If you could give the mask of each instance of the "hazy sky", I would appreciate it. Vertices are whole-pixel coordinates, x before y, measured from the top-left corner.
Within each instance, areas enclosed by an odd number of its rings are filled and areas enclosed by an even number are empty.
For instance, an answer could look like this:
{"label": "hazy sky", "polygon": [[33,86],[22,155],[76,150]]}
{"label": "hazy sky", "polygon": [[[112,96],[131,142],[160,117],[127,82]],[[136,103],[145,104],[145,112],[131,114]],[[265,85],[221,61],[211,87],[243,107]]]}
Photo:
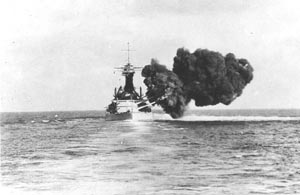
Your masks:
{"label": "hazy sky", "polygon": [[[171,69],[173,61],[177,48],[182,47],[188,48],[192,52],[198,48],[205,48],[226,54],[232,51],[239,58],[247,58],[255,69],[254,79],[244,90],[243,94],[229,106],[219,106],[215,108],[300,108],[300,1],[278,0],[184,0],[127,0],[107,1],[97,0],[91,1],[85,0],[77,1],[73,0],[11,1],[1,1],[0,10],[1,31],[0,36],[0,73],[1,111],[89,110],[99,110],[108,104],[112,98],[114,87],[124,83],[119,74],[113,74],[113,67],[122,65],[127,62],[126,52],[122,52],[128,41],[136,51],[132,53],[132,62],[139,67],[150,63],[151,58],[156,58]],[[138,72],[135,81],[136,87],[144,85]]]}

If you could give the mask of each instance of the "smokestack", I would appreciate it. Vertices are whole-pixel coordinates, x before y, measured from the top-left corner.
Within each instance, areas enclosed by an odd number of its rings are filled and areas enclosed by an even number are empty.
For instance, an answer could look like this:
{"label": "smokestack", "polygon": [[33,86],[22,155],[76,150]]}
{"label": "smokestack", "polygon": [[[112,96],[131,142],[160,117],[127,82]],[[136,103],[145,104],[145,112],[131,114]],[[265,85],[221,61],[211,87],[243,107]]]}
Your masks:
{"label": "smokestack", "polygon": [[237,59],[234,54],[230,53],[223,57],[219,52],[211,51],[204,49],[197,49],[194,53],[190,53],[189,50],[183,48],[179,48],[175,57],[174,58],[173,71],[168,70],[164,65],[160,65],[157,60],[152,60],[150,65],[145,66],[142,72],[142,76],[145,77],[144,82],[148,88],[146,94],[151,101],[158,101],[157,104],[161,106],[165,112],[169,113],[174,119],[182,116],[185,110],[186,105],[193,99],[195,100],[195,105],[200,106],[215,105],[219,103],[228,105],[234,100],[241,95],[244,88],[253,78],[253,69],[249,62],[245,59]]}

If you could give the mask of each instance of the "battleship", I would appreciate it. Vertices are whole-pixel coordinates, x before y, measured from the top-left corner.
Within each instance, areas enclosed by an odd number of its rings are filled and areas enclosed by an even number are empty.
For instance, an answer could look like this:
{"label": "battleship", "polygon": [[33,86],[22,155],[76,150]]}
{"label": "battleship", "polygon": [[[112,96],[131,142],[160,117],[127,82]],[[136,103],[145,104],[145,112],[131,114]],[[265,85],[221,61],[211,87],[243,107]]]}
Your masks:
{"label": "battleship", "polygon": [[109,121],[122,120],[147,120],[152,119],[152,107],[156,102],[150,102],[147,97],[143,95],[141,86],[139,89],[139,94],[136,90],[133,83],[133,78],[136,71],[140,71],[143,67],[136,67],[130,63],[130,50],[128,42],[127,54],[128,53],[127,63],[120,67],[115,67],[115,70],[120,71],[125,78],[125,85],[114,89],[114,94],[110,104],[106,107],[105,120]]}

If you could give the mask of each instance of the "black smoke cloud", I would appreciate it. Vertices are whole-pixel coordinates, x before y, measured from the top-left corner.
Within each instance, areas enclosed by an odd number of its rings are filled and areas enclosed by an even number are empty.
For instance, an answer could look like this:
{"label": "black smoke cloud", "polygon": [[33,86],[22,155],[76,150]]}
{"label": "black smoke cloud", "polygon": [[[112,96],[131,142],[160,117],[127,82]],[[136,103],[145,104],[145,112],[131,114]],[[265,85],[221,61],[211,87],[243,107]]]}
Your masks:
{"label": "black smoke cloud", "polygon": [[182,116],[185,110],[186,105],[193,99],[196,106],[201,106],[214,105],[221,103],[228,105],[234,100],[241,95],[244,88],[253,78],[253,69],[249,62],[245,59],[237,59],[234,54],[229,53],[224,57],[219,52],[211,51],[204,49],[197,49],[194,53],[190,53],[189,50],[183,48],[179,48],[175,57],[174,58],[173,71],[168,70],[164,65],[160,65],[156,60],[152,60],[150,65],[146,65],[142,71],[142,75],[145,79],[144,82],[148,89],[146,94],[151,102],[155,101],[168,113],[174,118],[178,118]]}
{"label": "black smoke cloud", "polygon": [[182,116],[185,109],[186,104],[187,104],[186,100],[186,96],[184,91],[184,87],[182,82],[175,73],[167,69],[164,65],[160,65],[156,60],[152,59],[151,64],[144,67],[142,71],[142,76],[145,77],[144,82],[148,89],[146,93],[147,97],[148,97],[150,102],[156,101],[158,105],[159,105],[163,108],[165,112],[169,113],[173,118],[177,118]]}

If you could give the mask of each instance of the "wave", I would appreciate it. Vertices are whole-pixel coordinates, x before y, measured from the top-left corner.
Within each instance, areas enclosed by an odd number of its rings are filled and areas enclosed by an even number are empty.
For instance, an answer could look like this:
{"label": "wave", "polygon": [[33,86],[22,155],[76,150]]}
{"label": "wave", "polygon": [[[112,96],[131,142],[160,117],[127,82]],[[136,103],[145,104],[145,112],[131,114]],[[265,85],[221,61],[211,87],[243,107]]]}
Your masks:
{"label": "wave", "polygon": [[294,117],[274,116],[219,116],[199,115],[189,115],[187,116],[183,116],[182,118],[176,119],[172,119],[170,116],[167,120],[166,116],[161,116],[163,117],[159,119],[157,116],[155,119],[155,121],[200,121],[204,121],[202,122],[208,121],[206,122],[215,121],[235,121],[239,122],[246,121],[300,121],[300,117]]}

